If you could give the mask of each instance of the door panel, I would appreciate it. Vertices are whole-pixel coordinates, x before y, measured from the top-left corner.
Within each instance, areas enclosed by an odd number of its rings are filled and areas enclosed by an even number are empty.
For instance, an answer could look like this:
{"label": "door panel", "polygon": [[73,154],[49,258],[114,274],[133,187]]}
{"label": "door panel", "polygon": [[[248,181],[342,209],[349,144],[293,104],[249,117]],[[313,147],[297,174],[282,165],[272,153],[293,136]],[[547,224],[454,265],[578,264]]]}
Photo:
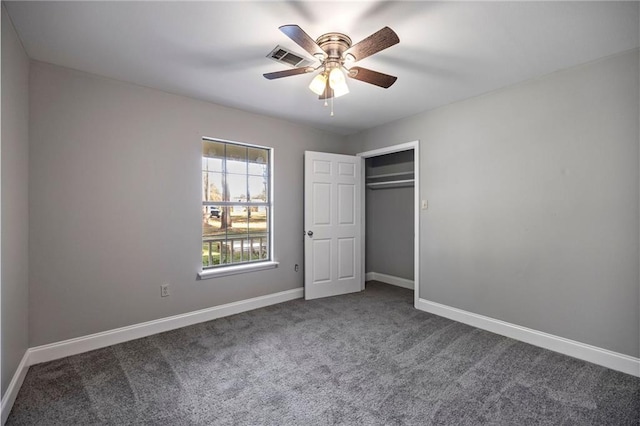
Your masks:
{"label": "door panel", "polygon": [[338,172],[340,176],[346,176],[355,177],[355,165],[352,163],[338,162]]}
{"label": "door panel", "polygon": [[355,196],[355,185],[349,184],[338,184],[338,223],[341,225],[355,225],[355,205],[356,201]]}
{"label": "door panel", "polygon": [[331,161],[315,160],[313,162],[313,169],[315,174],[321,174],[330,175],[331,173]]}
{"label": "door panel", "polygon": [[313,283],[329,282],[331,278],[331,241],[327,239],[322,240],[316,239],[312,241],[314,254],[313,261]]}
{"label": "door panel", "polygon": [[355,263],[355,238],[338,238],[338,279],[353,279],[355,271],[354,269]]}
{"label": "door panel", "polygon": [[314,207],[312,211],[313,213],[312,226],[331,225],[331,184],[314,182],[313,185],[313,201]]}
{"label": "door panel", "polygon": [[306,151],[305,156],[305,299],[311,299],[360,291],[362,287],[361,246],[361,227],[359,223],[361,217],[362,197],[361,169],[363,160],[359,157]]}

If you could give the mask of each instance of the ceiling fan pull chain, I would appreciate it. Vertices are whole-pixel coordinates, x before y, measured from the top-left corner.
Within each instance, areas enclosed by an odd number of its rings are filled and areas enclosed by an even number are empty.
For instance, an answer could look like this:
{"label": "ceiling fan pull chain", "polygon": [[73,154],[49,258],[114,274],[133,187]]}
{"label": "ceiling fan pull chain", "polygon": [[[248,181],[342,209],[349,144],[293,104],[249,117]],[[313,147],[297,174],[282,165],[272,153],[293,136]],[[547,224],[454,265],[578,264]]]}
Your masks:
{"label": "ceiling fan pull chain", "polygon": [[334,97],[332,97],[331,100],[331,111],[330,116],[333,117],[334,115]]}

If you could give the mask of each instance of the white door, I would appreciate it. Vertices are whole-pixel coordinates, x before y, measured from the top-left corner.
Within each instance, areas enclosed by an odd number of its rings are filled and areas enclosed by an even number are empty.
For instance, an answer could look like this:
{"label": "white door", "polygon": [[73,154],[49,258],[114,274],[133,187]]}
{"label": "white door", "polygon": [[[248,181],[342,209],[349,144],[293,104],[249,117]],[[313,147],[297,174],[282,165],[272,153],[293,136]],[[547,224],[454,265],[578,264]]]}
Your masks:
{"label": "white door", "polygon": [[311,299],[361,291],[362,283],[361,229],[360,224],[362,203],[361,194],[362,188],[361,169],[363,160],[361,157],[306,151],[305,158],[305,299]]}

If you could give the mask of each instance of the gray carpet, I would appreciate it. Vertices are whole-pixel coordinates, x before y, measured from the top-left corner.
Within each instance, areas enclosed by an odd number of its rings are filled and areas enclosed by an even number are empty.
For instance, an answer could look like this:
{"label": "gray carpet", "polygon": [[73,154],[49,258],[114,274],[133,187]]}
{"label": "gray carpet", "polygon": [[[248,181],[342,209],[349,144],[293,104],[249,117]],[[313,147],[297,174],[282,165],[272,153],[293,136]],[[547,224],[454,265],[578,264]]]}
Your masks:
{"label": "gray carpet", "polygon": [[640,421],[640,379],[516,341],[413,309],[413,292],[371,281],[363,293],[310,301],[297,300],[169,332],[31,367],[8,420],[7,425],[92,425],[96,424],[201,425],[317,425],[340,424],[375,425],[468,425],[489,424],[512,425],[638,425]]}

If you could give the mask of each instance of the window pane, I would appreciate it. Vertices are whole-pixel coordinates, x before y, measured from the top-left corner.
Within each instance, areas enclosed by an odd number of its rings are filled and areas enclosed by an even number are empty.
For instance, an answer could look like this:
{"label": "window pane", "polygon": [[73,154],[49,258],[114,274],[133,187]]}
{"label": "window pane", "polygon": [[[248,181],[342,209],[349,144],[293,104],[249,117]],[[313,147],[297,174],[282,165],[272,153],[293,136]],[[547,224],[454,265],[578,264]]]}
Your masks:
{"label": "window pane", "polygon": [[223,170],[223,163],[224,159],[222,158],[207,158],[206,170],[211,171],[222,172]]}
{"label": "window pane", "polygon": [[249,239],[250,243],[251,250],[250,255],[250,260],[262,260],[268,258],[268,250],[269,244],[267,235],[261,236],[256,236],[250,235]]}
{"label": "window pane", "polygon": [[260,236],[265,235],[268,231],[268,207],[262,206],[250,206],[249,223],[248,230],[250,235],[255,236]]}
{"label": "window pane", "polygon": [[224,143],[209,141],[203,141],[203,171],[212,171],[223,172],[222,167],[223,161],[225,157],[225,145]]}
{"label": "window pane", "polygon": [[225,240],[223,240],[220,244],[220,264],[228,264],[233,263],[233,253],[232,248],[233,248],[229,241]]}
{"label": "window pane", "polygon": [[212,266],[212,262],[210,258],[209,246],[210,245],[204,242],[203,241],[202,252],[202,261],[203,267],[205,267]]}
{"label": "window pane", "polygon": [[268,202],[268,179],[264,177],[260,176],[249,176],[248,179],[249,190],[249,194],[251,198],[250,201],[257,202]]}
{"label": "window pane", "polygon": [[239,235],[246,236],[248,233],[248,215],[247,206],[243,205],[235,205],[228,207],[230,212],[230,223],[227,224],[227,232],[229,237],[233,236],[234,238]]}
{"label": "window pane", "polygon": [[223,225],[222,220],[222,213],[220,208],[213,206],[202,206],[203,228],[203,241],[211,239],[213,237],[218,237],[226,235],[226,230]]}
{"label": "window pane", "polygon": [[247,175],[235,175],[229,174],[226,176],[227,180],[227,189],[229,192],[229,196],[228,201],[237,202],[247,202]]}
{"label": "window pane", "polygon": [[209,172],[203,171],[202,175],[203,183],[202,187],[203,189],[203,201],[220,201],[224,200],[223,195],[222,173],[213,172]]}
{"label": "window pane", "polygon": [[268,215],[269,211],[268,207],[262,206],[253,206],[251,210],[249,228],[249,237],[251,248],[251,260],[259,260],[268,259],[269,238]]}
{"label": "window pane", "polygon": [[228,144],[226,151],[226,169],[227,173],[239,174],[246,175],[247,171],[247,148],[242,146]]}
{"label": "window pane", "polygon": [[[253,254],[253,252],[250,239],[245,236],[241,237],[236,237],[226,240],[222,243],[221,262],[223,264],[229,264],[249,262],[249,261],[254,260],[263,259]],[[257,245],[255,249],[258,249]]]}
{"label": "window pane", "polygon": [[202,257],[203,267],[209,267],[221,264],[220,263],[221,257],[220,253],[221,241],[203,240]]}
{"label": "window pane", "polygon": [[227,264],[245,262],[250,260],[248,241],[248,214],[247,207],[243,205],[234,205],[226,207],[228,214],[228,219],[226,223],[226,238],[222,243],[222,253],[223,263]]}
{"label": "window pane", "polygon": [[263,176],[268,177],[268,150],[257,148],[248,148],[248,174],[252,175]]}

